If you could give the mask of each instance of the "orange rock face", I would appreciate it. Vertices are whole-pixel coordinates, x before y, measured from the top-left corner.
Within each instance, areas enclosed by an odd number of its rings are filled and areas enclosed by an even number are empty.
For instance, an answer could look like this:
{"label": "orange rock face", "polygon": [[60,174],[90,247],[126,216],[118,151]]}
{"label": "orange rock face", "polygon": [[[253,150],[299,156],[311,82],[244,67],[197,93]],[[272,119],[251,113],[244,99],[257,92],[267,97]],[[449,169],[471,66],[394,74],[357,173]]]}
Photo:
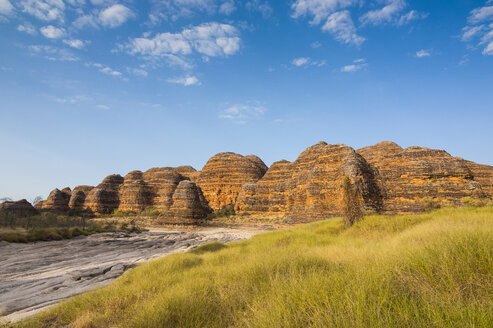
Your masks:
{"label": "orange rock face", "polygon": [[474,180],[478,182],[481,186],[483,192],[489,197],[493,197],[493,166],[481,164],[473,163],[475,162],[466,161],[467,165],[470,169],[474,177]]}
{"label": "orange rock face", "polygon": [[481,197],[481,184],[475,180],[473,172],[462,158],[453,157],[443,150],[435,150],[422,147],[411,147],[399,151],[399,147],[392,143],[381,143],[374,146],[366,147],[357,151],[371,163],[384,198],[383,211],[390,213],[410,213],[419,212],[424,210],[422,199],[427,196],[438,202],[446,202],[458,204],[463,197]]}
{"label": "orange rock face", "polygon": [[173,218],[188,219],[204,219],[210,211],[200,188],[194,183],[187,180],[182,180],[179,184],[173,196],[173,203],[169,212]]}
{"label": "orange rock face", "polygon": [[228,152],[217,154],[210,159],[204,167],[196,180],[197,185],[201,188],[205,198],[212,209],[218,210],[227,205],[234,205],[236,202],[242,187],[246,183],[258,181],[266,173],[266,166],[257,156],[244,156],[234,153]]}
{"label": "orange rock face", "polygon": [[350,177],[359,190],[366,208],[377,210],[381,207],[381,196],[370,167],[363,157],[356,153],[352,148],[342,145],[331,145],[321,142],[309,148],[302,153],[295,162],[291,163],[284,161],[274,163],[261,180],[255,183],[250,183],[244,186],[241,192],[236,208],[241,213],[257,213],[262,212],[287,214],[289,216],[312,220],[325,218],[340,214],[341,210],[340,201],[342,195],[341,185],[343,176]]}
{"label": "orange rock face", "polygon": [[64,188],[63,190],[55,189],[51,191],[48,197],[45,201],[40,202],[35,206],[38,210],[45,211],[55,212],[61,214],[66,214],[69,210],[69,202],[71,195],[70,188]]}
{"label": "orange rock face", "polygon": [[86,198],[84,205],[85,209],[95,214],[110,214],[119,207],[120,200],[119,199],[119,190],[124,181],[123,177],[119,175],[110,175],[104,179],[102,183],[90,191]]}
{"label": "orange rock face", "polygon": [[81,210],[84,208],[84,204],[87,196],[92,189],[95,187],[91,186],[87,186],[83,185],[82,186],[78,186],[74,188],[74,189],[71,193],[71,195],[69,203],[69,208],[72,210]]}

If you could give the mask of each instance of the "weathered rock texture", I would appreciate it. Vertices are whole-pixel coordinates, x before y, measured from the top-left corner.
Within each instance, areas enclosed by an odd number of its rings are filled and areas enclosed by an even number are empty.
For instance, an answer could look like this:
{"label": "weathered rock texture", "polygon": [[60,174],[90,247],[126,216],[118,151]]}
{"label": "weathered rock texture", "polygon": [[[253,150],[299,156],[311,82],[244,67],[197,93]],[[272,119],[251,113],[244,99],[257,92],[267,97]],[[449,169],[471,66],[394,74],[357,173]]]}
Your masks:
{"label": "weathered rock texture", "polygon": [[119,191],[120,187],[123,183],[123,178],[119,175],[110,175],[104,179],[102,183],[90,191],[86,198],[84,205],[85,209],[95,214],[108,214],[112,213],[116,209],[117,209],[120,203],[119,195]]}
{"label": "weathered rock texture", "polygon": [[482,164],[478,164],[470,161],[466,161],[467,165],[470,169],[474,177],[474,180],[480,183],[482,190],[486,195],[493,196],[493,166],[486,165]]}
{"label": "weathered rock texture", "polygon": [[43,211],[48,211],[63,214],[67,213],[69,210],[69,201],[71,196],[71,192],[70,188],[64,188],[63,190],[55,189],[51,191],[48,197],[45,201],[40,202],[35,205],[36,209]]}
{"label": "weathered rock texture", "polygon": [[75,187],[71,194],[71,196],[69,202],[69,208],[72,210],[83,210],[84,208],[85,201],[87,196],[93,188],[95,187],[83,185]]}
{"label": "weathered rock texture", "polygon": [[443,150],[437,150],[421,147],[410,147],[402,150],[394,143],[385,142],[358,150],[372,166],[384,199],[383,211],[390,213],[412,213],[424,210],[423,197],[429,197],[438,202],[445,202],[459,204],[462,197],[486,197],[481,187],[480,181],[476,179],[467,162],[460,158],[453,157]]}
{"label": "weathered rock texture", "polygon": [[200,188],[194,183],[187,180],[182,180],[179,184],[173,195],[173,203],[169,212],[174,218],[191,219],[204,219],[210,211]]}
{"label": "weathered rock texture", "polygon": [[201,188],[205,198],[210,206],[213,210],[218,210],[228,205],[234,205],[244,184],[257,181],[262,178],[266,171],[266,166],[260,158],[252,155],[248,156],[243,156],[235,153],[228,152],[217,154],[210,159],[204,167],[196,180],[197,185]]}
{"label": "weathered rock texture", "polygon": [[257,213],[262,212],[287,214],[292,217],[297,217],[307,219],[320,219],[340,214],[341,210],[340,201],[342,195],[341,185],[343,176],[348,176],[359,190],[363,202],[366,208],[378,211],[382,205],[382,198],[371,169],[366,160],[351,148],[344,145],[331,145],[321,142],[307,149],[292,163],[285,161],[274,163],[261,180],[255,183],[250,183],[244,186],[235,209],[241,213]]}
{"label": "weathered rock texture", "polygon": [[6,217],[12,216],[19,217],[30,216],[38,214],[38,210],[36,210],[27,200],[23,199],[18,201],[6,201],[0,204],[0,219]]}
{"label": "weathered rock texture", "polygon": [[210,159],[200,172],[189,166],[152,168],[145,172],[132,171],[123,178],[119,175],[111,175],[95,188],[88,186],[78,186],[72,191],[68,188],[52,191],[47,200],[35,206],[39,209],[64,213],[71,209],[82,209],[97,215],[111,213],[115,210],[139,212],[151,207],[162,212],[162,217],[184,219],[202,219],[212,210],[218,210],[231,205],[241,214],[270,214],[285,215],[294,219],[315,220],[341,214],[341,185],[344,178],[349,177],[356,188],[365,209],[381,213],[416,213],[424,210],[423,198],[427,197],[442,203],[460,204],[462,197],[491,198],[493,194],[493,167],[474,163],[449,155],[446,151],[417,147],[402,148],[393,142],[383,142],[357,150],[344,145],[331,145],[321,142],[308,148],[292,163],[284,160],[274,163],[269,169],[259,157],[252,155],[244,156],[230,152],[217,154]]}

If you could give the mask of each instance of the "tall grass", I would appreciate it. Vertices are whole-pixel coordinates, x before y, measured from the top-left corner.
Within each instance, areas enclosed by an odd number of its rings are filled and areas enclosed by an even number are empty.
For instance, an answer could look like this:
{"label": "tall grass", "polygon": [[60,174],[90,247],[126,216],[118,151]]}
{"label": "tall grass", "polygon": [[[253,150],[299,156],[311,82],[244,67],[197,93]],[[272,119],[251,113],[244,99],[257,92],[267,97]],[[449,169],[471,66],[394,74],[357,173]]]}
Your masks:
{"label": "tall grass", "polygon": [[126,273],[111,285],[73,298],[29,320],[19,323],[18,327],[300,327],[493,327],[493,208],[488,208],[470,209],[445,209],[423,215],[407,216],[371,216],[345,230],[341,221],[337,219],[300,226],[291,229],[259,235],[246,241],[223,245],[218,243],[208,244],[184,254],[175,254],[140,266]]}

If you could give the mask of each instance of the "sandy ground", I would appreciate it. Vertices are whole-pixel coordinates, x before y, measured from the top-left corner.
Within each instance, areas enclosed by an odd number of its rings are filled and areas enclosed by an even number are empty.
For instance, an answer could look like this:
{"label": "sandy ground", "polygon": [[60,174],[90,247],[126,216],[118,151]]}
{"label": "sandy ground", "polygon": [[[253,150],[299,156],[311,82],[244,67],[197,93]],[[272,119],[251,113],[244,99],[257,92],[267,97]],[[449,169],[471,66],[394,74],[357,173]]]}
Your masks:
{"label": "sandy ground", "polygon": [[0,322],[13,322],[34,314],[45,308],[66,298],[110,283],[128,269],[140,264],[167,254],[186,251],[209,241],[225,242],[242,240],[265,231],[257,229],[247,229],[205,228],[198,230],[171,231],[166,229],[155,229],[139,234],[107,233],[75,238],[70,240],[43,242],[23,244],[0,242]]}

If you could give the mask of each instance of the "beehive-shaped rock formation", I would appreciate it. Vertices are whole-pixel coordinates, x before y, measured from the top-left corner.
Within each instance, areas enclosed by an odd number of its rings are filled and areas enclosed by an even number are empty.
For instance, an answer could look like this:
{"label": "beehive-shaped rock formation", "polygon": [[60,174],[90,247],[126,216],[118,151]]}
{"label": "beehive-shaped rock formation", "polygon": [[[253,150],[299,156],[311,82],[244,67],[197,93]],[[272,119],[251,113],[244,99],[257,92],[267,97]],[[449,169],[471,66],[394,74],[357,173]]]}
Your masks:
{"label": "beehive-shaped rock formation", "polygon": [[152,205],[151,200],[151,191],[149,186],[144,182],[143,177],[143,173],[140,171],[133,171],[124,176],[124,182],[120,189],[119,200],[120,198],[119,210],[126,211],[130,211],[139,212]]}
{"label": "beehive-shaped rock formation", "polygon": [[69,202],[69,208],[72,210],[82,210],[84,207],[85,201],[87,196],[94,187],[92,186],[81,185],[76,187],[72,190],[71,195]]}
{"label": "beehive-shaped rock formation", "polygon": [[27,200],[23,199],[18,201],[6,201],[0,204],[0,220],[10,218],[11,216],[18,217],[26,217],[34,215],[39,213]]}
{"label": "beehive-shaped rock formation", "polygon": [[342,195],[341,185],[344,176],[350,177],[360,193],[366,208],[378,211],[381,206],[382,198],[370,167],[363,157],[358,154],[351,148],[344,145],[329,145],[323,141],[304,151],[295,162],[291,163],[284,161],[274,163],[261,180],[255,183],[251,183],[244,186],[240,195],[236,208],[240,213],[255,213],[259,212],[284,213],[290,216],[306,219],[319,219],[341,214],[340,200]]}
{"label": "beehive-shaped rock formation", "polygon": [[51,191],[48,197],[45,201],[40,202],[35,205],[36,209],[43,211],[48,211],[57,213],[62,214],[66,214],[69,210],[69,202],[71,195],[70,188],[64,188],[63,190],[55,189]]}
{"label": "beehive-shaped rock formation", "polygon": [[95,214],[111,214],[114,210],[118,208],[120,202],[119,197],[119,190],[124,181],[123,177],[119,175],[115,174],[116,175],[111,175],[105,178],[102,183],[90,191],[86,198],[84,205],[85,209]]}
{"label": "beehive-shaped rock formation", "polygon": [[182,180],[179,184],[173,196],[173,203],[170,209],[171,216],[178,219],[204,219],[210,211],[200,188],[194,183],[187,180]]}
{"label": "beehive-shaped rock formation", "polygon": [[474,177],[474,180],[478,182],[481,186],[482,190],[489,198],[493,197],[493,166],[475,163],[470,161],[466,161],[467,165],[470,169]]}
{"label": "beehive-shaped rock formation", "polygon": [[266,173],[266,166],[257,156],[244,156],[230,152],[226,152],[217,154],[209,159],[196,180],[197,185],[201,188],[205,198],[212,209],[218,210],[227,205],[234,205],[236,202],[242,187],[246,183],[258,181]]}
{"label": "beehive-shaped rock formation", "polygon": [[437,150],[421,147],[412,147],[399,151],[397,147],[389,143],[385,144],[380,143],[374,146],[366,147],[357,152],[366,157],[373,167],[378,177],[379,184],[384,196],[384,211],[391,213],[412,213],[424,210],[423,197],[429,197],[439,202],[460,203],[461,198],[468,196],[481,196],[481,186],[474,178],[473,174],[466,162],[462,158],[453,157],[443,150]]}

